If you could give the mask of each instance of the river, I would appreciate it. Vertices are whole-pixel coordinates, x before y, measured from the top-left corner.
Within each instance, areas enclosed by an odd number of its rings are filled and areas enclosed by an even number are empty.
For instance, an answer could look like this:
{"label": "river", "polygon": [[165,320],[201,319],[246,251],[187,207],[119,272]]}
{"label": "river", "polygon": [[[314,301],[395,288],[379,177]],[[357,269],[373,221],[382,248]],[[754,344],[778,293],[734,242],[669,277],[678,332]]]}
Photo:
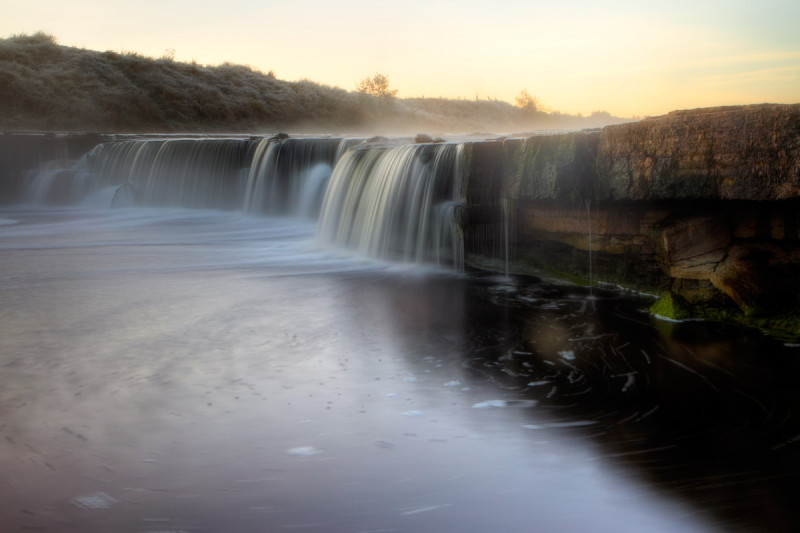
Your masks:
{"label": "river", "polygon": [[799,520],[800,425],[797,414],[798,350],[755,332],[699,322],[661,322],[646,312],[650,298],[616,290],[579,288],[530,278],[500,277],[368,258],[319,243],[314,221],[202,209],[164,207],[14,206],[0,208],[0,495],[3,530],[143,532],[395,532],[622,532],[793,531]]}

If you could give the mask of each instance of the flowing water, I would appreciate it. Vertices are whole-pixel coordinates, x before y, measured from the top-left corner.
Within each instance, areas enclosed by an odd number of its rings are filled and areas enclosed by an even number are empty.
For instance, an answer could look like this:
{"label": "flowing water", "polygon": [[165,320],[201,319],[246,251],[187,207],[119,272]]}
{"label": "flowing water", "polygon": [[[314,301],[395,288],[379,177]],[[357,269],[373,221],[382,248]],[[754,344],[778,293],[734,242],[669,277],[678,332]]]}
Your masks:
{"label": "flowing water", "polygon": [[[153,175],[197,148],[147,140],[99,147],[91,159],[61,173],[68,185],[42,184],[56,175],[51,169],[31,184],[32,195],[60,205],[21,204],[0,209],[0,489],[2,530],[150,532],[178,531],[249,532],[297,530],[313,532],[712,531],[794,531],[799,522],[800,424],[797,413],[798,349],[749,331],[701,322],[665,323],[646,314],[649,298],[615,291],[557,285],[532,278],[496,277],[461,271],[451,210],[459,195],[456,185],[438,182],[426,169],[439,164],[436,176],[457,172],[459,147],[393,147],[361,152],[327,149],[280,164],[263,162],[276,143],[222,139],[215,148],[227,162],[217,173],[199,174],[213,193],[200,195],[150,181]],[[413,228],[397,228],[401,215],[366,223],[364,209],[393,187],[388,175],[404,176],[406,189],[392,189],[403,213],[415,213]],[[321,206],[307,199],[305,212],[280,201],[271,208],[267,190],[302,204],[303,188],[274,177],[281,173],[308,181]],[[113,148],[127,155],[103,161],[103,152]],[[146,202],[143,197],[151,186],[163,191]],[[185,183],[196,178],[173,170]],[[220,174],[229,188],[216,189]],[[250,157],[258,168],[239,165]],[[372,241],[370,228],[384,233]]]}

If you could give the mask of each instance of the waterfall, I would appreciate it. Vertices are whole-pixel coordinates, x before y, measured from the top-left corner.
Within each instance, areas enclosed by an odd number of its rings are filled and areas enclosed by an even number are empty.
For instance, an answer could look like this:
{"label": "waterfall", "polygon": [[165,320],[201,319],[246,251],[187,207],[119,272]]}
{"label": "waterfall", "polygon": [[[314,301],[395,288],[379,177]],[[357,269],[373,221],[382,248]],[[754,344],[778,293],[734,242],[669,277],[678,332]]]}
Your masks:
{"label": "waterfall", "polygon": [[361,139],[274,139],[203,139],[141,139],[109,142],[98,145],[69,169],[46,169],[29,185],[30,198],[39,203],[80,203],[93,196],[100,207],[142,205],[241,210],[248,213],[293,216],[318,219],[317,242],[347,247],[374,257],[407,262],[441,264],[463,270],[464,245],[460,223],[463,146],[458,144],[360,145]]}
{"label": "waterfall", "polygon": [[460,202],[459,184],[461,176],[462,147],[455,144],[423,145],[354,149],[344,154],[332,174],[319,218],[318,237],[320,241],[350,248],[370,256],[419,263],[449,264],[460,268],[463,263],[463,247],[456,219],[456,210]]}
{"label": "waterfall", "polygon": [[239,206],[242,190],[241,170],[247,163],[248,141],[230,140],[212,140],[201,143],[194,140],[171,140],[162,141],[151,161],[146,163],[145,172],[128,179],[138,193],[140,202],[150,205],[173,205],[187,207],[232,209]]}
{"label": "waterfall", "polygon": [[161,139],[157,140],[131,140],[99,144],[70,168],[52,175],[40,173],[30,188],[29,198],[36,203],[78,203],[90,195],[105,189],[110,191],[108,202],[116,189],[123,191],[135,202],[148,205],[171,205],[198,208],[234,209],[240,207],[242,191],[242,168],[249,164],[250,141],[242,139]]}
{"label": "waterfall", "polygon": [[348,142],[340,139],[298,139],[291,138],[280,140],[264,139],[258,143],[248,174],[244,202],[244,210],[250,212],[303,216],[309,218],[315,218],[319,210],[326,187],[334,166],[338,158],[348,148]]}
{"label": "waterfall", "polygon": [[83,171],[77,165],[66,169],[59,165],[46,164],[39,168],[32,182],[28,187],[24,198],[27,202],[42,204],[72,204],[78,202],[97,189],[98,185],[93,174]]}
{"label": "waterfall", "polygon": [[106,205],[131,204],[223,209],[283,215],[294,215],[315,218],[319,210],[328,180],[337,159],[358,140],[326,139],[143,139],[101,143],[70,168],[43,168],[28,188],[27,199],[35,203],[54,204],[76,204],[103,190],[101,201]]}

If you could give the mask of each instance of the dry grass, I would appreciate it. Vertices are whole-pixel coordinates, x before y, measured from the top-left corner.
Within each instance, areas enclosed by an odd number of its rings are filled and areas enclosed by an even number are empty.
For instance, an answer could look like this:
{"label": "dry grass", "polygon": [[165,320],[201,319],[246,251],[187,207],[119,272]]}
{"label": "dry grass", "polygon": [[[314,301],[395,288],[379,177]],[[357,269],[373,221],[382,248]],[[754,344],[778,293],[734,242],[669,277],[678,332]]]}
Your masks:
{"label": "dry grass", "polygon": [[[250,132],[279,130],[344,132],[377,130],[404,131],[465,132],[483,130],[505,132],[547,128],[596,126],[587,119],[539,112],[528,113],[505,102],[434,99],[386,99],[326,86],[307,80],[293,82],[280,80],[246,66],[227,63],[215,66],[176,62],[169,58],[156,59],[133,53],[100,52],[58,45],[53,36],[41,32],[31,35],[17,35],[0,40],[0,130],[40,130],[118,132]],[[613,117],[604,117],[607,123],[622,121]]]}

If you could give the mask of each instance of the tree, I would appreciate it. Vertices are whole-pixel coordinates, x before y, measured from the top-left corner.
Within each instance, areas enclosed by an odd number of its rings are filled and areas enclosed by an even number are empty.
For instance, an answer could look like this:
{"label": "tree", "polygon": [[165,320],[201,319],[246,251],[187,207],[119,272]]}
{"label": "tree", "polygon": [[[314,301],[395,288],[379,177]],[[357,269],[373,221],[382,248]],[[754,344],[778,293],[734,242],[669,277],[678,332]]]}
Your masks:
{"label": "tree", "polygon": [[516,105],[521,109],[525,111],[531,112],[536,111],[540,109],[541,105],[537,98],[529,94],[526,89],[523,89],[515,99]]}
{"label": "tree", "polygon": [[386,75],[377,73],[372,77],[368,77],[360,81],[357,86],[358,92],[379,97],[390,98],[395,96],[398,91],[389,89],[389,77]]}

